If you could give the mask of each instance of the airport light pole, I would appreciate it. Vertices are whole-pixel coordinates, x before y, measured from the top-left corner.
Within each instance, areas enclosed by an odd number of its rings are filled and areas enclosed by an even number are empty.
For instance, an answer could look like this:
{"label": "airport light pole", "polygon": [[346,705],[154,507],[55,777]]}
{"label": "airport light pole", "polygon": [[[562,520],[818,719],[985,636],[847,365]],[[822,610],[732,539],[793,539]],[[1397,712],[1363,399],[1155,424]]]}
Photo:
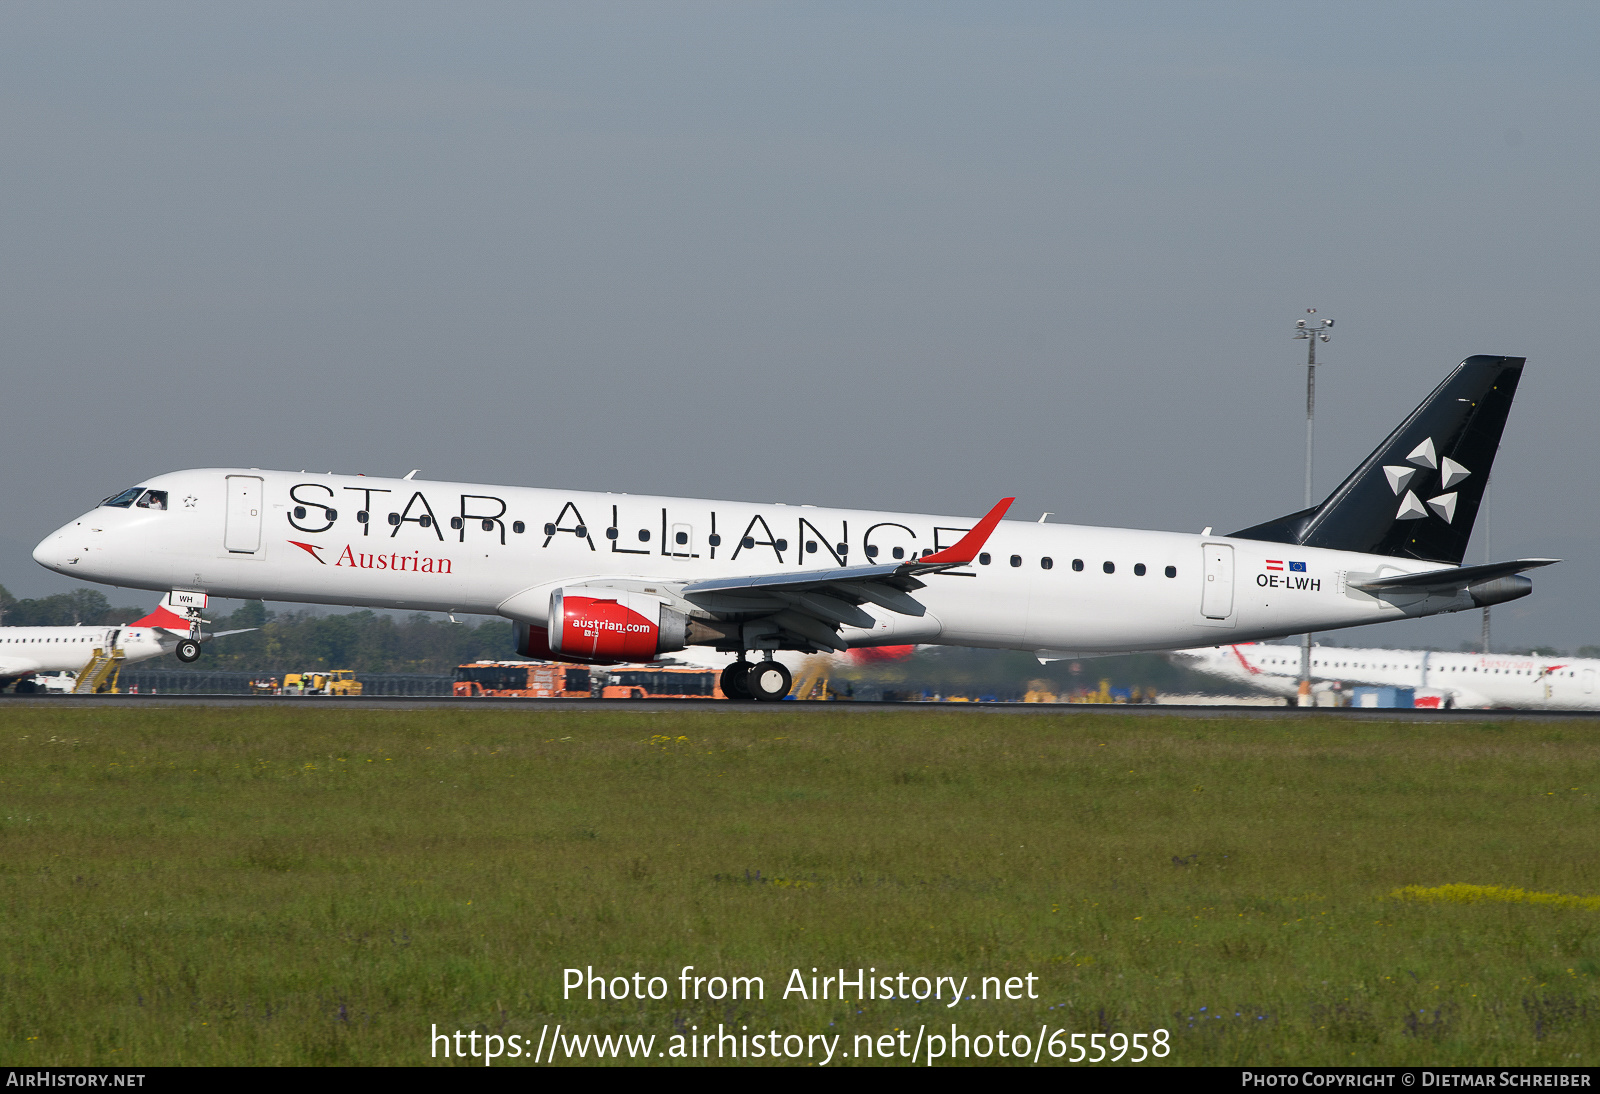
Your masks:
{"label": "airport light pole", "polygon": [[[1490,550],[1489,497],[1488,487],[1491,479],[1486,477],[1481,505],[1482,524],[1484,535],[1484,561],[1487,565],[1492,561]],[[1491,631],[1490,608],[1486,605],[1482,610],[1481,635],[1482,653],[1486,656],[1490,653],[1491,639]]]}
{"label": "airport light pole", "polygon": [[[1297,321],[1295,339],[1308,341],[1306,415],[1306,435],[1304,505],[1308,509],[1313,505],[1313,460],[1316,348],[1317,343],[1330,341],[1329,329],[1335,324],[1332,319],[1312,320],[1302,319]],[[1312,633],[1302,635],[1299,696],[1300,706],[1310,705],[1311,693],[1311,663]],[[1309,307],[1306,314],[1314,316],[1317,309]]]}

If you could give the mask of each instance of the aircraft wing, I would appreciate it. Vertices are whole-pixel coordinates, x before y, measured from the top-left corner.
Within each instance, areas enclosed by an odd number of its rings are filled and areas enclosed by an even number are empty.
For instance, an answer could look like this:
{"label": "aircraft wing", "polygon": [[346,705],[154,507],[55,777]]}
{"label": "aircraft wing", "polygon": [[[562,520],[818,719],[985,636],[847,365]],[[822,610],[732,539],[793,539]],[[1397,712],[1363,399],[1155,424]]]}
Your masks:
{"label": "aircraft wing", "polygon": [[849,647],[837,633],[842,625],[871,630],[878,622],[860,607],[867,602],[903,615],[922,616],[927,609],[910,594],[926,586],[918,576],[968,565],[975,559],[1015,498],[1004,498],[952,547],[900,563],[876,564],[826,570],[755,575],[691,582],[682,587],[681,596],[694,605],[722,617],[762,618],[819,646],[841,651]]}
{"label": "aircraft wing", "polygon": [[1414,574],[1356,580],[1368,575],[1349,574],[1349,587],[1371,592],[1383,590],[1428,591],[1453,591],[1483,582],[1518,574],[1526,570],[1558,563],[1559,559],[1534,558],[1471,566],[1456,567]]}

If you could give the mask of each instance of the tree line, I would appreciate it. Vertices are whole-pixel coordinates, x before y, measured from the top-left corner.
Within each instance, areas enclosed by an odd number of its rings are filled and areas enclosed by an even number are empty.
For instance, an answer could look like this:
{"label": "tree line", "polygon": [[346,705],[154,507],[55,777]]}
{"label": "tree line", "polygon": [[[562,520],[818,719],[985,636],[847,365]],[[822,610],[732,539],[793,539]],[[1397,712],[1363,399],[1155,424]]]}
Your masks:
{"label": "tree line", "polygon": [[[458,664],[484,659],[515,659],[511,622],[502,620],[457,624],[418,612],[401,619],[367,610],[327,615],[306,611],[271,611],[260,601],[246,601],[227,614],[206,613],[208,631],[251,630],[210,641],[195,669],[232,670],[266,674],[336,668],[366,673],[451,674]],[[98,590],[86,589],[35,599],[17,599],[0,585],[0,626],[99,626],[128,624],[150,613],[154,605],[116,607]]]}

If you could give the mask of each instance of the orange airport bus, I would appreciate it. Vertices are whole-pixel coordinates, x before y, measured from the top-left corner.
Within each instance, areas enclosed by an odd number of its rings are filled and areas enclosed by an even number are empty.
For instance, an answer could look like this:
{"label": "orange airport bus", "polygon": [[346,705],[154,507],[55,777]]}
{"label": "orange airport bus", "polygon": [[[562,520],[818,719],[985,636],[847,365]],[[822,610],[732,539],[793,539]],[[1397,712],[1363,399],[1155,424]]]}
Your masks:
{"label": "orange airport bus", "polygon": [[541,662],[519,661],[483,661],[458,666],[452,693],[457,696],[485,697],[591,698],[591,671],[586,668]]}
{"label": "orange airport bus", "polygon": [[717,670],[684,666],[626,666],[595,670],[554,663],[523,661],[484,661],[459,665],[452,694],[463,697],[614,698],[723,698]]}
{"label": "orange airport bus", "polygon": [[601,693],[602,698],[725,698],[719,686],[719,673],[715,670],[683,666],[669,667],[614,668],[607,671]]}

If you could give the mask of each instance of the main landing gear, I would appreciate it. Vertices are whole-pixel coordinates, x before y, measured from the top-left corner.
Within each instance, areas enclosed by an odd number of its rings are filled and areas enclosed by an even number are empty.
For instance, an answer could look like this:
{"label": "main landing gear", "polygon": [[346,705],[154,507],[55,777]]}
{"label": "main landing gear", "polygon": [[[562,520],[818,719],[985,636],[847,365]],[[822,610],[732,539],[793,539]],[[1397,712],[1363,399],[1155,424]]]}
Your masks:
{"label": "main landing gear", "polygon": [[753,664],[740,658],[723,670],[720,680],[720,687],[727,698],[733,700],[779,701],[786,697],[792,685],[792,678],[788,669],[778,661],[769,659]]}

